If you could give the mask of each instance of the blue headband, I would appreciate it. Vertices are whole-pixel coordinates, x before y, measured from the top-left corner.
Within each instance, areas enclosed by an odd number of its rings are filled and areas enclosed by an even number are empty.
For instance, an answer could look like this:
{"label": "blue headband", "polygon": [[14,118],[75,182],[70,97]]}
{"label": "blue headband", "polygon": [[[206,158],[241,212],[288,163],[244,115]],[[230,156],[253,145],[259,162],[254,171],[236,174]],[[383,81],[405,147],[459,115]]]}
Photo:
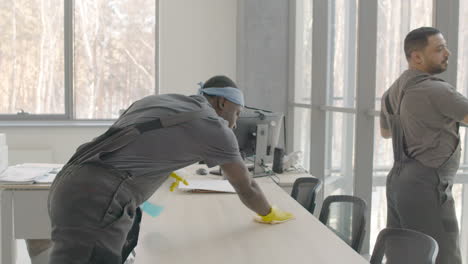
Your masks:
{"label": "blue headband", "polygon": [[[220,96],[225,98],[231,102],[240,105],[244,108],[244,97],[242,91],[239,89],[231,87],[224,87],[220,88],[216,87],[210,87],[208,88],[201,88],[199,89],[199,93],[200,95],[205,94],[215,96]],[[200,86],[202,86],[201,82],[200,84],[199,82]]]}

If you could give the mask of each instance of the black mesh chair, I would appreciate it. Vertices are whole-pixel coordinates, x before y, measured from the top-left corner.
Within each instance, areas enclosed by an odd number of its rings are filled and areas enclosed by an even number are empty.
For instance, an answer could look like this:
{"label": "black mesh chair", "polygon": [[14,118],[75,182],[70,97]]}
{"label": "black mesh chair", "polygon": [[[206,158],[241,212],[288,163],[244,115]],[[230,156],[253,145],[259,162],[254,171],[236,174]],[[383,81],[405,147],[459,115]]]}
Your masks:
{"label": "black mesh chair", "polygon": [[360,253],[363,240],[366,232],[365,227],[366,222],[365,218],[367,207],[365,201],[358,197],[346,195],[336,195],[328,197],[324,200],[319,218],[319,220],[323,223],[357,252]]}
{"label": "black mesh chair", "polygon": [[[394,228],[386,228],[379,233],[370,262],[372,264],[379,264],[383,263],[392,264],[434,264],[438,253],[438,243],[431,237],[422,233],[413,230]],[[384,259],[385,256],[386,262]]]}
{"label": "black mesh chair", "polygon": [[295,180],[292,190],[291,195],[292,197],[312,214],[313,214],[316,205],[315,200],[316,196],[316,192],[319,188],[322,182],[318,179],[313,177],[303,177]]}

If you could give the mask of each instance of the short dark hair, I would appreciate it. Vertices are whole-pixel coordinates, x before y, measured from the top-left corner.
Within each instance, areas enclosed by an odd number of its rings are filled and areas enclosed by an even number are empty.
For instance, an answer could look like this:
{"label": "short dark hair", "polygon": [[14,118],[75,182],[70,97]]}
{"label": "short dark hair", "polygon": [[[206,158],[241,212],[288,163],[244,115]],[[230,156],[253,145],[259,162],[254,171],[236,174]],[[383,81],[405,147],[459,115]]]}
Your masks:
{"label": "short dark hair", "polygon": [[236,84],[231,79],[226,76],[222,75],[216,75],[218,76],[214,76],[209,79],[204,83],[203,88],[210,88],[214,87],[219,88],[229,87],[238,88]]}
{"label": "short dark hair", "polygon": [[422,27],[415,29],[408,33],[404,41],[404,50],[406,58],[408,59],[410,58],[413,51],[420,50],[427,46],[428,42],[428,38],[433,35],[439,34],[441,33],[438,29],[431,27]]}

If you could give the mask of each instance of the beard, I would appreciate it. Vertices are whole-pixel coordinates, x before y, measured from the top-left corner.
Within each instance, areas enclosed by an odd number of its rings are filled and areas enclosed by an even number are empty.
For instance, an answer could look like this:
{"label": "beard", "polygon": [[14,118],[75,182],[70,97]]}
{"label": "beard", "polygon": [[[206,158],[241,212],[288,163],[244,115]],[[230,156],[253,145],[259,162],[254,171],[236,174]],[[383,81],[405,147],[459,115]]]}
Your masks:
{"label": "beard", "polygon": [[444,60],[442,63],[436,64],[431,65],[430,69],[430,73],[433,74],[439,74],[447,70],[448,66],[447,60]]}

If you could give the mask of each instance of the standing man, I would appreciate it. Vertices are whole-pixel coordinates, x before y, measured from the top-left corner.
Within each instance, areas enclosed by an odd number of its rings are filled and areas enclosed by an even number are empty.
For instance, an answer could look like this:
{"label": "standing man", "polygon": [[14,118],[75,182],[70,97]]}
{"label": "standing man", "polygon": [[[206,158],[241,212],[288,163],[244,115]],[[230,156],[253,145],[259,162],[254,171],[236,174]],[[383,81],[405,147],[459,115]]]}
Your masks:
{"label": "standing man", "polygon": [[447,68],[450,52],[440,31],[431,27],[421,27],[410,32],[405,38],[404,49],[409,67],[392,85],[383,95],[380,120],[381,134],[384,138],[392,138],[394,157],[394,165],[387,178],[387,200],[388,210],[387,227],[404,228],[416,230],[431,236],[438,242],[439,248],[437,264],[461,264],[459,244],[459,233],[452,192],[452,188],[460,159],[460,149],[459,122],[468,122],[468,99],[456,91],[453,86],[434,75],[444,72]]}
{"label": "standing man", "polygon": [[240,155],[237,141],[232,130],[244,104],[243,94],[230,79],[224,76],[215,76],[206,82],[198,96],[187,96],[172,94],[145,97],[130,106],[106,133],[79,147],[77,151],[59,174],[52,185],[49,197],[49,214],[51,219],[53,247],[50,257],[50,264],[85,263],[115,264],[123,262],[122,252],[130,252],[125,243],[132,225],[139,216],[136,208],[154,193],[173,171],[203,160],[209,167],[220,165],[228,179],[245,205],[259,215],[259,222],[278,223],[294,218],[291,214],[282,211],[270,205],[259,187],[249,174]]}

